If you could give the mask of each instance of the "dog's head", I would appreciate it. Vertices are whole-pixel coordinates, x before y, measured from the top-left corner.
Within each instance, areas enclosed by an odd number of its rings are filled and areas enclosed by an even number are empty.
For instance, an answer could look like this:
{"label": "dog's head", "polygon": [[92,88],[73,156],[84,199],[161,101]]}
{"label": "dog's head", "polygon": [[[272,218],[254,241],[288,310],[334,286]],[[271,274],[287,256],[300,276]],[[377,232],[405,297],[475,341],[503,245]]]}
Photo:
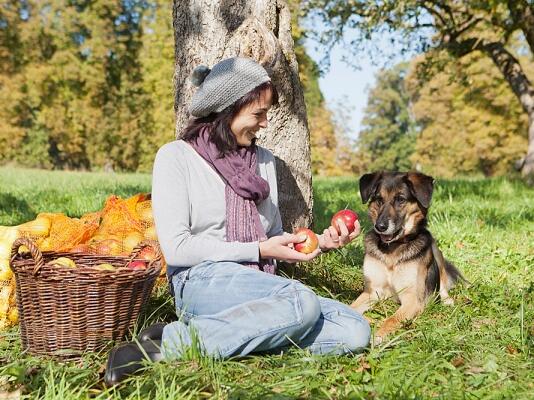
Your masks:
{"label": "dog's head", "polygon": [[402,173],[396,172],[376,172],[363,175],[360,179],[360,192],[363,203],[369,202],[369,215],[374,226],[374,230],[384,243],[391,243],[401,239],[415,232],[426,223],[426,217],[433,191],[433,178],[423,174],[415,172]]}

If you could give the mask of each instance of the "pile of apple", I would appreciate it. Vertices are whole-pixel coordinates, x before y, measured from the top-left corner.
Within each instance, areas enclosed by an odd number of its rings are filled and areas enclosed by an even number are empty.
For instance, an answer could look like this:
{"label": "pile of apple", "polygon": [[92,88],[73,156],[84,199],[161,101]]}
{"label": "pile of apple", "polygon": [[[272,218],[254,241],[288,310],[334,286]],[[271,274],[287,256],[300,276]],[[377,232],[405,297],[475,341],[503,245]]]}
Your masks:
{"label": "pile of apple", "polygon": [[[129,270],[145,270],[148,266],[156,257],[156,253],[154,249],[150,247],[144,247],[139,253],[136,258],[129,262],[124,266],[119,267],[115,266],[110,263],[102,263],[89,267],[98,271],[103,271],[114,272],[120,269],[125,268]],[[48,264],[55,267],[64,268],[69,268],[73,269],[78,267],[75,261],[71,258],[64,256],[51,260]]]}
{"label": "pile of apple", "polygon": [[[307,228],[298,228],[294,233],[298,235],[306,235],[306,240],[294,245],[295,250],[305,254],[311,253],[318,248],[319,242],[317,235],[311,230]],[[345,209],[337,212],[331,219],[331,226],[335,227],[338,233],[341,234],[341,231],[339,227],[339,223],[344,223],[346,226],[349,233],[353,232],[355,228],[355,224],[358,219],[358,215],[353,211],[349,209]]]}

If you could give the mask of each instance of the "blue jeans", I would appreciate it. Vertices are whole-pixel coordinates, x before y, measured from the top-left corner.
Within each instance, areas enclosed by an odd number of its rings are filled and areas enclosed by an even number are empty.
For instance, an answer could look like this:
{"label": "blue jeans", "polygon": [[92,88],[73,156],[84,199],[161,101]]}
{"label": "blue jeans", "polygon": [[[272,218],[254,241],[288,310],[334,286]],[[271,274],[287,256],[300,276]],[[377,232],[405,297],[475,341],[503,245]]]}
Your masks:
{"label": "blue jeans", "polygon": [[231,262],[204,262],[173,277],[176,310],[180,320],[165,326],[162,341],[162,350],[165,358],[179,358],[184,350],[192,344],[192,332],[197,335],[199,342],[206,354],[218,357],[243,356],[253,352],[280,350],[293,344],[308,349],[314,354],[342,354],[360,351],[368,345],[370,338],[370,327],[366,320],[358,313],[343,303],[318,296],[310,289],[298,281],[265,273]]}

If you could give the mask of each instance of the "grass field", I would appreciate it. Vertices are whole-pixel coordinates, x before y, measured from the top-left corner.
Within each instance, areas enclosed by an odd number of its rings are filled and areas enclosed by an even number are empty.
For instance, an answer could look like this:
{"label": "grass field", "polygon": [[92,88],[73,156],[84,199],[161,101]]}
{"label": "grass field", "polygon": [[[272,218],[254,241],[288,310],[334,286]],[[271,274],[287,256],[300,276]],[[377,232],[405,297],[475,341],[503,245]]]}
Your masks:
{"label": "grass field", "polygon": [[[101,380],[107,352],[86,355],[80,362],[62,363],[33,357],[21,352],[18,328],[0,334],[0,399],[7,398],[7,391],[16,398],[71,399],[95,398],[164,399],[222,398],[227,399],[292,399],[297,398],[376,399],[533,399],[534,392],[534,190],[517,181],[496,179],[438,181],[429,218],[430,227],[446,256],[457,265],[471,283],[470,287],[460,286],[451,292],[456,302],[452,308],[433,302],[420,317],[404,326],[403,330],[382,346],[371,348],[361,355],[337,357],[316,357],[296,348],[283,355],[255,356],[218,362],[194,353],[179,362],[148,365],[144,374],[110,390],[104,388]],[[0,225],[15,225],[34,218],[39,211],[64,212],[72,217],[99,209],[108,195],[114,193],[124,197],[150,189],[150,176],[37,171],[0,168]],[[315,262],[286,268],[281,272],[304,281],[318,293],[350,303],[361,291],[363,250],[361,236],[351,245],[339,251],[321,255]],[[356,210],[362,217],[364,229],[370,229],[364,206],[360,205],[356,178],[314,180],[316,230],[324,229],[334,211],[347,206]],[[173,306],[163,287],[154,295],[150,309],[139,325],[172,318]],[[368,315],[379,321],[395,311],[395,304],[385,301]]]}

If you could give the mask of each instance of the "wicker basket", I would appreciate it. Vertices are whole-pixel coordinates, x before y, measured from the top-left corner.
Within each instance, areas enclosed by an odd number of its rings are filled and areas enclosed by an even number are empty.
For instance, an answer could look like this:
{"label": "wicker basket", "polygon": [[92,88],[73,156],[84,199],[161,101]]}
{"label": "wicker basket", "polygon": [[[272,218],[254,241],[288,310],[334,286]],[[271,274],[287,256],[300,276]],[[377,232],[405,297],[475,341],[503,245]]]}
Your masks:
{"label": "wicker basket", "polygon": [[[130,257],[120,256],[109,256],[75,253],[41,252],[31,240],[21,237],[13,243],[11,261],[11,266],[16,278],[17,305],[20,319],[20,329],[23,348],[33,354],[55,356],[61,358],[77,358],[84,352],[99,350],[111,341],[121,339],[135,320],[146,303],[160,271],[162,256],[157,241],[143,241],[133,251]],[[126,264],[137,256],[142,248],[152,246],[156,252],[156,258],[148,264],[146,269],[135,270],[126,268]],[[77,268],[63,267],[47,263],[59,257],[67,257],[75,261]],[[102,271],[92,267],[102,263],[108,263],[119,268],[114,271]],[[29,249],[29,253],[18,254],[19,247],[24,245]]]}

